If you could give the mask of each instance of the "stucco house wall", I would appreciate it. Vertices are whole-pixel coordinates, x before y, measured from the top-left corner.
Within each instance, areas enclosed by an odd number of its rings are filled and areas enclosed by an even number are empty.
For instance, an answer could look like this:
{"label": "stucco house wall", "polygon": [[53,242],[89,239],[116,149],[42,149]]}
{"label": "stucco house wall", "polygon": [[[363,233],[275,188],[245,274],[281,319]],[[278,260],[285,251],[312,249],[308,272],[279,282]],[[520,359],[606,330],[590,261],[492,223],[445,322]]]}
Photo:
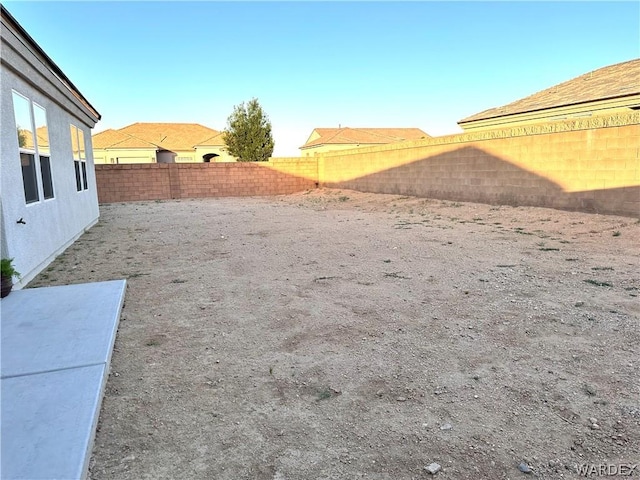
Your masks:
{"label": "stucco house wall", "polygon": [[[87,229],[98,221],[99,214],[95,174],[92,154],[91,129],[100,117],[60,70],[2,6],[0,89],[0,143],[1,147],[0,180],[0,203],[2,234],[1,257],[14,258],[14,265],[22,275],[15,288],[21,288],[45,267]],[[51,174],[54,197],[44,200],[42,176],[39,163],[36,164],[39,200],[27,204],[25,197],[16,120],[14,114],[14,91],[45,109],[49,138]],[[71,132],[71,124],[83,132],[88,188],[77,191]]]}
{"label": "stucco house wall", "polygon": [[138,149],[129,148],[125,149],[94,149],[94,164],[120,164],[143,163],[157,163],[156,153],[156,149]]}
{"label": "stucco house wall", "polygon": [[[190,150],[179,150],[177,149],[172,151],[176,154],[174,161],[174,163],[203,163],[202,153],[199,156],[196,149]],[[209,153],[208,151],[205,153]]]}
{"label": "stucco house wall", "polygon": [[306,142],[300,149],[302,157],[309,157],[330,152],[348,150],[366,147],[372,147],[412,140],[417,140],[431,137],[427,133],[418,128],[361,128],[340,127],[336,128],[314,128]]}
{"label": "stucco house wall", "polygon": [[325,144],[312,147],[305,148],[301,148],[301,156],[306,157],[313,156],[329,152],[339,151],[346,150],[354,149],[364,147],[370,147],[380,145],[384,145],[383,143],[379,144],[370,144],[362,145],[358,143],[354,143],[352,144],[333,144],[325,145]]}
{"label": "stucco house wall", "polygon": [[210,163],[236,162],[237,158],[229,154],[225,146],[215,145],[217,146],[195,146],[195,156],[196,162],[203,162],[203,156],[207,154],[217,154],[218,156],[211,159]]}
{"label": "stucco house wall", "polygon": [[188,151],[182,150],[167,151],[151,149],[137,149],[133,148],[121,149],[94,149],[94,160],[95,164],[134,164],[157,163],[203,163],[203,156],[211,153],[219,155],[211,160],[211,163],[224,162],[233,162],[237,159],[229,155],[224,148],[218,146],[212,147],[195,146],[195,150]]}

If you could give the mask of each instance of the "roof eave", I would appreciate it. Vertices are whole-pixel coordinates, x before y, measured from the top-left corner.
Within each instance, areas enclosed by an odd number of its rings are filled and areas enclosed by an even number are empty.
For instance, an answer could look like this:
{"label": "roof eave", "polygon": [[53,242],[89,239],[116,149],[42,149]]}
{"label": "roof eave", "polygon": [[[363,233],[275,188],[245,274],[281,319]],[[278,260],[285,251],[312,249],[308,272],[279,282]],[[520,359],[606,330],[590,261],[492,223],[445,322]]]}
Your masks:
{"label": "roof eave", "polygon": [[620,95],[605,97],[593,100],[555,105],[551,107],[545,107],[534,109],[520,111],[507,114],[492,115],[474,118],[474,116],[468,117],[457,122],[458,125],[481,121],[501,118],[505,118],[548,110],[557,109],[581,105],[585,105],[591,103],[617,99],[628,97],[632,97],[640,94],[640,91]]}
{"label": "roof eave", "polygon": [[31,36],[17,21],[5,7],[0,3],[0,10],[3,18],[5,18],[11,26],[13,28],[20,33],[29,44],[29,47],[42,56],[51,72],[59,78],[79,99],[96,118],[97,120],[101,120],[101,115],[81,93],[78,89],[57,65],[36,42]]}

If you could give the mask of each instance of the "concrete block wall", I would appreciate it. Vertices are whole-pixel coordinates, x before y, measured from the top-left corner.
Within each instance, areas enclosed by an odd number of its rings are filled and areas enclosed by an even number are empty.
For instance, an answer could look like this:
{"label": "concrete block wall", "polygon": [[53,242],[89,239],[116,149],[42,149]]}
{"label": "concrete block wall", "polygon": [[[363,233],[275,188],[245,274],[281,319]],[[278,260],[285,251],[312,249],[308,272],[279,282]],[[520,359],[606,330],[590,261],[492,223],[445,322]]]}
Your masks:
{"label": "concrete block wall", "polygon": [[475,132],[338,152],[328,152],[312,157],[290,158],[272,158],[269,162],[249,163],[227,163],[96,165],[99,202],[104,203],[126,201],[197,197],[268,195],[286,194],[313,188],[318,185],[370,192],[408,195],[457,201],[536,206],[640,217],[640,111],[634,113],[525,126],[509,129]]}
{"label": "concrete block wall", "polygon": [[98,199],[100,203],[124,202],[146,200],[233,196],[259,196],[287,194],[317,187],[317,161],[313,159],[309,160],[282,158],[275,158],[267,162],[156,164],[96,165],[96,177],[98,185]]}
{"label": "concrete block wall", "polygon": [[441,199],[499,204],[538,206],[640,217],[640,113],[635,113],[566,122],[559,122],[509,129],[454,135],[398,144],[318,155],[319,183],[324,186],[380,193],[402,194]]}

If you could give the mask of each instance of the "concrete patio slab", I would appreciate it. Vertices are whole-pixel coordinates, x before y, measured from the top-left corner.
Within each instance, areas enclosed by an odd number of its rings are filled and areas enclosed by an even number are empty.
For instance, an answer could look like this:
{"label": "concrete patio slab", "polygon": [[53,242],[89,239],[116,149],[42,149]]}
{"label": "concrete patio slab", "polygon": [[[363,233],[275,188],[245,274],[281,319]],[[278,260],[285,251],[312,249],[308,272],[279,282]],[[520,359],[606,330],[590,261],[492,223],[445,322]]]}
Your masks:
{"label": "concrete patio slab", "polygon": [[92,440],[98,416],[102,392],[102,384],[105,374],[104,366],[96,365],[52,372],[2,379],[2,479],[78,479],[83,477],[91,451]]}
{"label": "concrete patio slab", "polygon": [[0,377],[4,378],[89,365],[103,364],[109,361],[114,337],[117,326],[124,294],[125,280],[18,290],[12,293],[1,302],[2,324],[1,339],[2,345]]}
{"label": "concrete patio slab", "polygon": [[86,476],[93,441],[126,287],[125,280],[112,281],[22,290],[13,292],[0,303],[1,317],[1,454],[0,479],[80,479]]}

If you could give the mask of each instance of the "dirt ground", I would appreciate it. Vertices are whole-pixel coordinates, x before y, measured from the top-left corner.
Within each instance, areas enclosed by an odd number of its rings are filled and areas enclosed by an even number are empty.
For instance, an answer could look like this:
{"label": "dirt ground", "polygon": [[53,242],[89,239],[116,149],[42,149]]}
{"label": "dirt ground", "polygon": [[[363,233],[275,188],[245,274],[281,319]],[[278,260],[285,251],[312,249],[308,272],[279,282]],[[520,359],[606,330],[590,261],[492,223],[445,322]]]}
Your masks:
{"label": "dirt ground", "polygon": [[432,479],[425,467],[436,461],[442,468],[433,478],[465,479],[578,478],[583,468],[604,465],[626,474],[640,459],[640,220],[537,208],[495,206],[333,190],[316,190],[293,195],[267,198],[224,198],[101,205],[101,220],[29,285],[33,287],[126,278],[128,287],[90,467],[90,479]]}

